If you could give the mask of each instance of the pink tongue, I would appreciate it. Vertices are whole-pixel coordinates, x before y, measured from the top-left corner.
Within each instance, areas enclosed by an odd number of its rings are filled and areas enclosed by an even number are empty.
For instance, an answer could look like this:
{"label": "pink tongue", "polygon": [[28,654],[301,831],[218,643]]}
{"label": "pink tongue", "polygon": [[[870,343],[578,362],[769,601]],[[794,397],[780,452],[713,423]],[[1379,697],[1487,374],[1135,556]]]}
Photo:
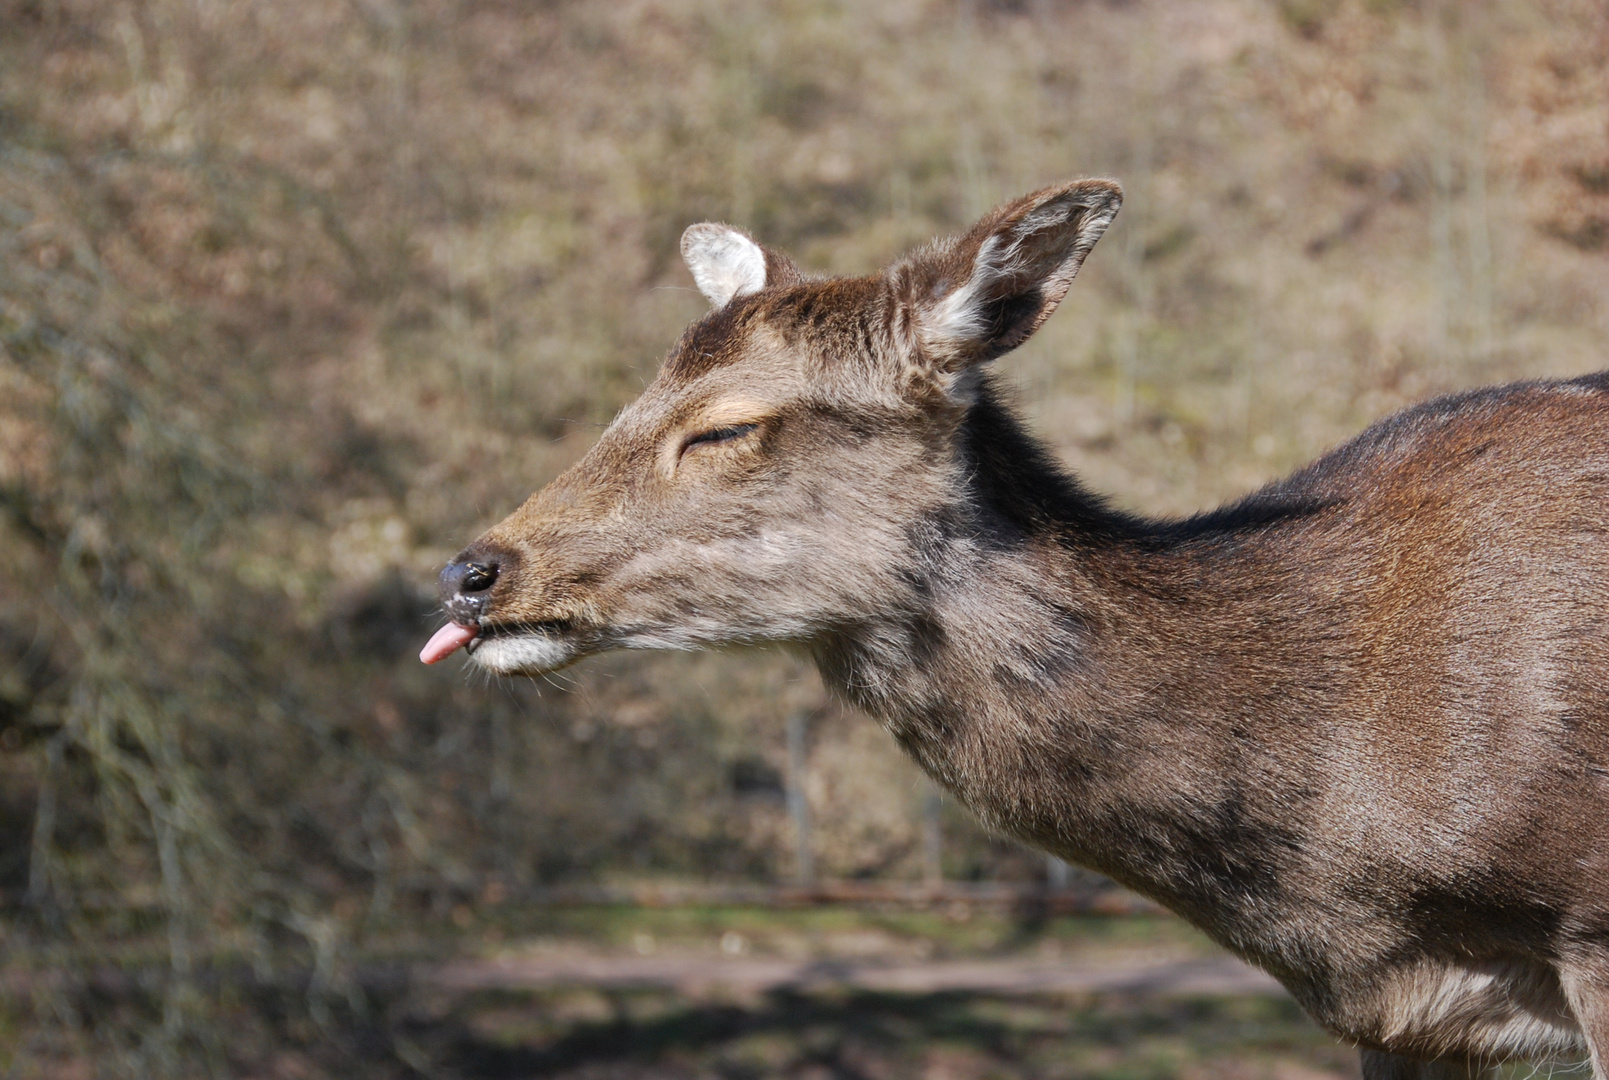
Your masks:
{"label": "pink tongue", "polygon": [[455,623],[449,623],[437,631],[425,646],[420,655],[420,660],[427,665],[436,663],[450,655],[475,638],[479,632],[479,628],[474,626],[465,626]]}

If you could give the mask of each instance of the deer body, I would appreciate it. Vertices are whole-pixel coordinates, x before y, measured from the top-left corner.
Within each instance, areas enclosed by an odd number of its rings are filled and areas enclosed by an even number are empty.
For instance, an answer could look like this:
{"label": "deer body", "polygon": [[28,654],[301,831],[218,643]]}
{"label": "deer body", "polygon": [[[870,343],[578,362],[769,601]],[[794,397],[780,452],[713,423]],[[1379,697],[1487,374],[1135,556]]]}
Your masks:
{"label": "deer body", "polygon": [[[1216,515],[1157,529],[1083,509],[1098,528],[1069,535],[1048,524],[1078,507],[1076,489],[1037,523],[983,510],[940,549],[912,617],[825,644],[816,654],[831,683],[886,724],[920,763],[997,828],[1106,874],[1177,911],[1282,980],[1320,1021],[1350,1038],[1430,1056],[1555,1052],[1580,1044],[1548,955],[1572,923],[1588,939],[1606,928],[1609,786],[1609,550],[1609,380],[1509,388],[1433,404],[1397,418],[1300,474]],[[1067,483],[1054,475],[1002,477],[987,466],[970,470],[980,510],[1003,484],[1041,495]]]}
{"label": "deer body", "polygon": [[1084,180],[1008,203],[959,240],[924,251],[872,278],[809,282],[784,259],[721,225],[689,229],[683,253],[716,310],[689,330],[656,381],[576,467],[471,546],[442,576],[451,623],[425,651],[431,662],[465,643],[490,671],[537,674],[599,649],[783,641],[810,653],[833,689],[878,718],[925,769],[996,828],[1101,872],[1166,905],[1280,979],[1322,1024],[1362,1045],[1369,1078],[1477,1075],[1479,1062],[1590,1049],[1601,1080],[1609,1074],[1609,658],[1609,377],[1525,384],[1434,401],[1388,420],[1304,470],[1226,509],[1181,522],[1151,523],[1111,511],[1065,476],[1000,401],[984,365],[1024,340],[1054,309],[1121,198],[1114,184]]}

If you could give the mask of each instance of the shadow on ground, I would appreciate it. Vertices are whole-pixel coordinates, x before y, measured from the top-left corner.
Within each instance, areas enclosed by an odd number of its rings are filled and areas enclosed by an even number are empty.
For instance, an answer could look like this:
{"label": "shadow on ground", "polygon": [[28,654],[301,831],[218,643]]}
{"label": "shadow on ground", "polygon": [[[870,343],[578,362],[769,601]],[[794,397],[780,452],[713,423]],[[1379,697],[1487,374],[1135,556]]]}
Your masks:
{"label": "shadow on ground", "polygon": [[478,993],[454,1000],[414,1001],[393,1012],[392,1041],[410,1068],[427,1075],[509,1080],[540,1077],[807,1077],[811,1078],[990,1077],[1124,1078],[1205,1077],[1287,1080],[1356,1076],[1353,1054],[1317,1029],[1289,1001],[1272,998],[1145,1000],[1118,997],[1010,996],[953,992],[913,995],[783,990],[741,999],[691,1000],[667,991],[576,991]]}

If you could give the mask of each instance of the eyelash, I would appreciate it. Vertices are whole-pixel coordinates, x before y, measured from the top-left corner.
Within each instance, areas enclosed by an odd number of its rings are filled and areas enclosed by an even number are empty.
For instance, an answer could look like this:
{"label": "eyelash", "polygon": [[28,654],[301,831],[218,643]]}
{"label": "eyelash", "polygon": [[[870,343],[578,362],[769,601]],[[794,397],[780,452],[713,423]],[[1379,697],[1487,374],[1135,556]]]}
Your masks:
{"label": "eyelash", "polygon": [[684,445],[684,451],[700,444],[716,444],[734,441],[747,435],[757,429],[758,424],[747,423],[719,427],[702,432],[689,439]]}

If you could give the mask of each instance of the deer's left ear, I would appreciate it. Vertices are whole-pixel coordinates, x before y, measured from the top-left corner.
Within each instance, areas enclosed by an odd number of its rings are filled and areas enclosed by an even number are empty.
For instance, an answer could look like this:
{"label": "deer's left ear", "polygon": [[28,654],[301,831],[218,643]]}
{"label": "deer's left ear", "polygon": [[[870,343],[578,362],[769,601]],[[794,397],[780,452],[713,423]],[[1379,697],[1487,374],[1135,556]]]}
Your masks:
{"label": "deer's left ear", "polygon": [[997,208],[960,239],[947,246],[920,253],[889,271],[890,280],[902,302],[909,343],[924,361],[945,373],[1006,354],[1031,336],[1060,304],[1086,256],[1116,215],[1122,201],[1122,187],[1109,180],[1082,180],[1039,191]]}
{"label": "deer's left ear", "polygon": [[723,307],[734,299],[768,287],[797,283],[802,277],[792,262],[778,253],[763,248],[742,231],[724,224],[707,222],[689,226],[682,235],[680,246],[682,255],[699,289],[715,309]]}

